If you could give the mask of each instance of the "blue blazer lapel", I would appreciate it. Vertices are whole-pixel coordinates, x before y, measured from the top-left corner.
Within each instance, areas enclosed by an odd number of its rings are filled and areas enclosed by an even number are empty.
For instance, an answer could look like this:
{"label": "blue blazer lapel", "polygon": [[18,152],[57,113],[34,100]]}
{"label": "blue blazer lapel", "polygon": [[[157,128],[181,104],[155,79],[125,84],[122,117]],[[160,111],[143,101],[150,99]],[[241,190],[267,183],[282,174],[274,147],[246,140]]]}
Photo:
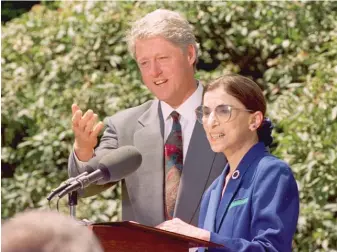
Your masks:
{"label": "blue blazer lapel", "polygon": [[242,183],[244,176],[249,167],[254,161],[256,159],[263,156],[262,154],[258,155],[257,153],[265,153],[261,149],[265,150],[264,143],[258,143],[251,148],[246,154],[240,162],[237,168],[239,175],[236,179],[230,178],[230,179],[226,188],[223,196],[220,202],[219,208],[216,215],[216,219],[215,223],[216,227],[216,232],[219,232],[220,227],[223,220],[227,212],[229,207]]}
{"label": "blue blazer lapel", "polygon": [[224,170],[220,176],[217,186],[213,189],[211,193],[207,211],[204,222],[203,228],[211,232],[215,232],[215,225],[214,227],[216,215],[220,200],[225,177],[227,173],[228,169],[228,165],[227,164]]}

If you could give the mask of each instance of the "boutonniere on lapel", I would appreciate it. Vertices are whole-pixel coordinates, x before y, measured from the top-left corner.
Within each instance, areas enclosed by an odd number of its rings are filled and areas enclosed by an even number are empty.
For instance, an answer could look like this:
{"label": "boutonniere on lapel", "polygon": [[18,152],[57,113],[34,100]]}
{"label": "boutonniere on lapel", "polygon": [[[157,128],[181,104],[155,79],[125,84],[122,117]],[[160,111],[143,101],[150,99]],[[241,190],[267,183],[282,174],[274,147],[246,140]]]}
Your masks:
{"label": "boutonniere on lapel", "polygon": [[235,200],[230,204],[229,208],[230,210],[233,206],[234,207],[246,204],[248,201],[248,196],[247,198],[239,199]]}

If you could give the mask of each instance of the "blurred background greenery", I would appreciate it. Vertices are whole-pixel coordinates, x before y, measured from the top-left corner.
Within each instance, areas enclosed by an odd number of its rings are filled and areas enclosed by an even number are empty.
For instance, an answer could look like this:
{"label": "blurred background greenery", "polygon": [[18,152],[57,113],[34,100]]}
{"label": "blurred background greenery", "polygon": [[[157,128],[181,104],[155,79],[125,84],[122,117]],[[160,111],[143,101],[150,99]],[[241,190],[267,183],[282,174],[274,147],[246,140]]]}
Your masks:
{"label": "blurred background greenery", "polygon": [[[67,178],[67,158],[72,147],[73,135],[71,129],[71,104],[76,101],[84,111],[90,108],[99,114],[101,120],[119,110],[140,104],[152,97],[142,83],[135,63],[128,54],[124,37],[132,21],[157,8],[167,8],[181,12],[193,25],[200,45],[200,59],[197,77],[205,83],[209,80],[229,71],[239,73],[252,78],[261,85],[268,100],[268,115],[276,125],[272,153],[287,161],[294,171],[300,191],[301,211],[293,251],[337,251],[337,29],[337,2],[322,1],[264,2],[95,2],[52,1],[32,2],[2,2],[1,115],[1,217],[7,218],[27,208],[47,207],[46,195]],[[120,219],[120,187],[116,186],[96,196],[79,200],[78,217],[99,221],[111,221]],[[61,202],[61,211],[67,211],[67,199]]]}

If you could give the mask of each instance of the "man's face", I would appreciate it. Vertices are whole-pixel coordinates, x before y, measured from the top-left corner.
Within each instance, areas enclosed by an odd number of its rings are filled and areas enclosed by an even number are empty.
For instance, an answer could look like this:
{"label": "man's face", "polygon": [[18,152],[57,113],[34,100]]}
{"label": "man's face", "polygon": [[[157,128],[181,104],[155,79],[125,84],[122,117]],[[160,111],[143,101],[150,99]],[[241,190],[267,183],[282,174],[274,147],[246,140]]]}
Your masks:
{"label": "man's face", "polygon": [[142,75],[143,82],[158,99],[164,101],[173,107],[177,107],[182,103],[193,93],[196,88],[196,84],[194,80],[194,73],[193,64],[196,58],[194,49],[191,44],[185,52],[180,48],[160,36],[150,38],[137,40],[135,44],[136,60]]}

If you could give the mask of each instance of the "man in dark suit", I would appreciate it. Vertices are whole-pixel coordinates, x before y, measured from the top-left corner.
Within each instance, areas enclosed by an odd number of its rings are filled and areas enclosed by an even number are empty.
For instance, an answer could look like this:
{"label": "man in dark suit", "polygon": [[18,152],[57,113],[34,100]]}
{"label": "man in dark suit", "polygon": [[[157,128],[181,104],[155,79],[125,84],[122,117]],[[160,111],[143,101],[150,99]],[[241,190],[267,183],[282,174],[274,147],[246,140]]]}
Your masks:
{"label": "man in dark suit", "polygon": [[88,110],[84,115],[77,105],[72,105],[73,119],[73,130],[75,135],[74,150],[69,159],[69,176],[75,176],[82,172],[85,162],[89,161],[94,155],[104,155],[122,146],[133,145],[141,152],[143,160],[138,170],[123,180],[122,202],[123,219],[136,221],[143,224],[154,226],[170,218],[177,217],[191,224],[197,224],[201,198],[205,190],[222,171],[226,163],[224,155],[214,153],[211,149],[202,126],[196,122],[194,111],[201,103],[203,87],[194,77],[197,60],[197,48],[195,36],[189,23],[176,12],[161,9],[150,13],[134,23],[128,36],[128,43],[130,52],[138,64],[144,83],[157,99],[145,103],[139,106],[122,111],[106,119],[106,129],[98,147],[94,150],[97,143],[97,137],[103,126],[102,122],[97,122],[97,116],[92,110]]}

